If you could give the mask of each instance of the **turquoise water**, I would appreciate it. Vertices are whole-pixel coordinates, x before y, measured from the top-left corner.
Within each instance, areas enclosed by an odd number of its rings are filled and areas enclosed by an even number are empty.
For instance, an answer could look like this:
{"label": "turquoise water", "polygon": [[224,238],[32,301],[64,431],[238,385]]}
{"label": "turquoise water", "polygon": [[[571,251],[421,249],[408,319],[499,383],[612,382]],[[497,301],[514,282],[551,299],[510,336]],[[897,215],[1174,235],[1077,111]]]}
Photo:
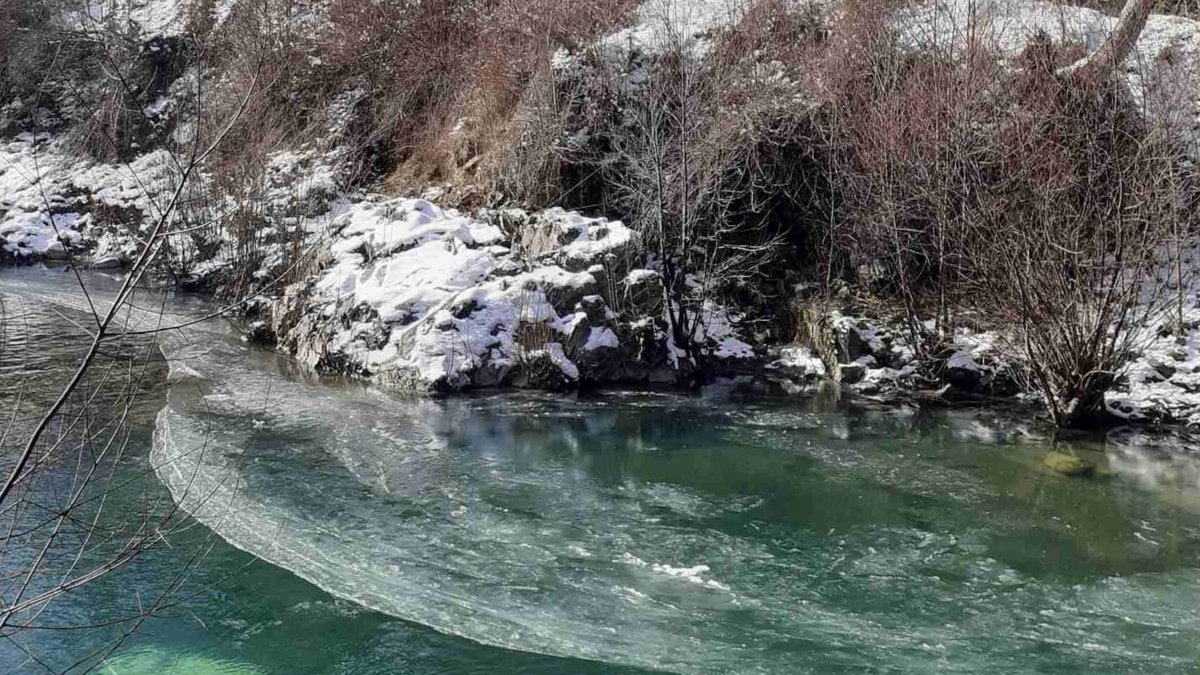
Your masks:
{"label": "turquoise water", "polygon": [[[54,617],[98,623],[139,592],[167,586],[187,560],[197,560],[174,605],[115,650],[99,672],[335,673],[824,672],[1195,672],[1200,666],[1200,461],[1183,438],[1143,437],[1131,430],[1053,445],[1026,422],[999,414],[901,409],[871,410],[836,402],[761,399],[718,388],[698,397],[631,393],[579,398],[512,394],[440,401],[399,399],[371,389],[297,379],[285,361],[245,347],[218,324],[164,342],[166,360],[133,427],[127,468],[146,477],[112,518],[145,508],[147,494],[171,495],[205,525],[182,518],[171,531],[170,547],[158,547],[127,568],[52,605]],[[30,631],[17,635],[29,651],[60,669],[113,632]],[[1041,462],[1051,447],[1084,455],[1103,469],[1096,480],[1068,479],[1046,473]],[[60,346],[69,342],[50,312],[42,332]],[[0,664],[22,656],[0,642]],[[44,672],[28,662],[17,672]]]}

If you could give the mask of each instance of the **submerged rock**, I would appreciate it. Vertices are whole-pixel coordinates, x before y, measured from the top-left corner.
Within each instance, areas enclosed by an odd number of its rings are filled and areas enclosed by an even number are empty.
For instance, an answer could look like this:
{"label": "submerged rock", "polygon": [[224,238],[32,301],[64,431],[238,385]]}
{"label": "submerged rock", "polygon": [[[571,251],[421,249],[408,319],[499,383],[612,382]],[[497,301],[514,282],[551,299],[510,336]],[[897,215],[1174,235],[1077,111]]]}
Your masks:
{"label": "submerged rock", "polygon": [[1044,461],[1044,465],[1053,472],[1072,477],[1085,477],[1094,475],[1096,471],[1095,465],[1071,454],[1055,451],[1050,451]]}

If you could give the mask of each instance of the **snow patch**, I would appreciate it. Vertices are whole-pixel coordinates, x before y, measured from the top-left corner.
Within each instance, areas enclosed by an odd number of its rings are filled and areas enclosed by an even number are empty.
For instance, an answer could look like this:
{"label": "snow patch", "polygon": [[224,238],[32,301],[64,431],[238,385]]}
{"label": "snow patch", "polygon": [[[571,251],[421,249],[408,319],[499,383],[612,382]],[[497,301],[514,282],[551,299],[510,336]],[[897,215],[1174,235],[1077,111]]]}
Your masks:
{"label": "snow patch", "polygon": [[614,349],[619,348],[620,344],[617,336],[610,328],[603,328],[594,329],[589,332],[588,338],[582,349],[586,351],[593,351],[599,349],[609,348]]}
{"label": "snow patch", "polygon": [[790,369],[802,373],[810,374],[816,377],[826,376],[827,370],[823,361],[807,347],[799,346],[788,346],[780,350],[778,359],[771,364],[773,367]]}
{"label": "snow patch", "polygon": [[639,5],[635,24],[603,39],[600,44],[601,51],[619,59],[635,53],[654,55],[665,53],[677,47],[701,56],[707,51],[710,35],[714,30],[735,24],[745,12],[746,3],[740,0],[649,0]]}
{"label": "snow patch", "polygon": [[[97,242],[100,255],[126,253],[137,250],[136,239],[131,232],[88,229],[95,223],[88,211],[98,203],[117,212],[137,210],[133,224],[144,230],[155,221],[180,180],[167,151],[150,152],[125,164],[90,163],[60,148],[56,140],[44,134],[21,134],[15,140],[0,146],[0,235],[4,252],[18,258],[47,257],[66,257],[66,249],[81,250]],[[200,186],[204,178],[196,177],[193,185]]]}
{"label": "snow patch", "polygon": [[92,0],[84,5],[64,11],[60,16],[63,28],[82,31],[106,29],[119,30],[124,33],[127,26],[133,26],[143,41],[157,36],[170,37],[181,35],[184,27],[182,4],[179,0]]}
{"label": "snow patch", "polygon": [[735,321],[739,318],[732,314],[729,309],[710,301],[705,303],[700,325],[697,331],[696,343],[707,344],[712,356],[723,359],[749,359],[755,356],[753,347],[739,338],[734,327]]}

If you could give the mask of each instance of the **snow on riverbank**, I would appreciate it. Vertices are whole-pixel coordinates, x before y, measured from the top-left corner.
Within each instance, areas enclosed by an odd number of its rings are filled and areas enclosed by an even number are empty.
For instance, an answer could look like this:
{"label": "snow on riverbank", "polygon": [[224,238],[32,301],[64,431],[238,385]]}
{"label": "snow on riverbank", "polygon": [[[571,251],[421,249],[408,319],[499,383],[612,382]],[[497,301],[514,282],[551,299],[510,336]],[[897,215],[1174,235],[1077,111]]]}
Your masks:
{"label": "snow on riverbank", "polygon": [[[638,235],[622,223],[554,209],[534,214],[516,210],[468,215],[421,199],[400,198],[354,202],[329,227],[329,262],[311,283],[291,286],[274,312],[273,331],[283,346],[317,369],[360,373],[406,390],[441,391],[512,384],[556,388],[591,382],[671,381],[683,363],[668,335],[660,292],[627,284],[627,278],[658,280],[655,274],[627,269],[639,261]],[[717,363],[751,360],[756,352],[739,334],[737,317],[727,309],[709,302],[695,331],[695,354]]]}
{"label": "snow on riverbank", "polygon": [[[1200,275],[1200,242],[1193,241],[1180,247],[1178,260],[1166,255],[1157,273],[1158,278],[1172,280],[1166,290],[1168,302],[1150,317],[1149,325],[1143,327],[1138,352],[1123,374],[1125,381],[1119,381],[1117,390],[1109,393],[1106,400],[1109,411],[1114,415],[1136,421],[1162,421],[1181,422],[1200,428]],[[1183,288],[1178,289],[1175,274],[1181,272]]]}
{"label": "snow on riverbank", "polygon": [[0,147],[0,235],[3,239],[3,251],[17,258],[41,257],[66,258],[66,247],[78,248],[82,237],[80,231],[86,223],[73,200],[67,198],[66,189],[70,176],[62,157],[40,150],[48,146],[48,136],[35,138],[27,133]]}
{"label": "snow on riverbank", "polygon": [[[799,392],[821,379],[832,378],[855,393],[885,400],[902,399],[920,390],[939,398],[947,393],[940,388],[950,386],[960,395],[1018,396],[1032,400],[1040,394],[1020,385],[1031,376],[1022,372],[1022,348],[1000,331],[975,331],[959,326],[938,353],[918,357],[912,349],[908,335],[899,325],[860,315],[848,315],[833,310],[827,318],[829,342],[824,351],[805,346],[790,346],[779,349],[767,368],[767,375],[790,391]],[[1136,422],[1177,423],[1200,428],[1200,284],[1194,283],[1184,292],[1185,310],[1181,324],[1174,307],[1153,315],[1147,324],[1134,329],[1135,354],[1117,373],[1117,384],[1106,396],[1107,408],[1114,416]]]}
{"label": "snow on riverbank", "polygon": [[1110,411],[1117,416],[1136,421],[1166,420],[1183,422],[1193,426],[1200,426],[1200,310],[1193,308],[1187,315],[1184,332],[1180,334],[1165,334],[1156,336],[1127,370],[1128,391],[1111,392],[1106,399]]}
{"label": "snow on riverbank", "polygon": [[[666,330],[661,277],[638,248],[637,234],[621,223],[561,210],[460,213],[425,200],[376,198],[346,193],[339,181],[338,143],[363,92],[357,89],[342,93],[331,105],[328,137],[314,147],[277,152],[244,196],[214,201],[204,218],[215,222],[251,201],[250,235],[223,224],[214,241],[195,242],[190,235],[172,238],[173,253],[190,259],[181,279],[203,278],[223,268],[237,268],[261,288],[294,260],[293,247],[320,251],[307,278],[259,304],[283,346],[317,369],[370,375],[406,388],[424,390],[534,382],[551,387],[589,381],[667,381],[689,356]],[[83,161],[56,138],[24,134],[0,145],[0,254],[9,261],[67,258],[105,267],[126,264],[138,251],[139,235],[155,222],[178,180],[178,168],[164,150],[150,152],[121,165]],[[828,318],[840,340],[834,356],[785,347],[767,368],[803,384],[828,376],[865,395],[945,384],[986,391],[1009,388],[1011,377],[994,333],[956,332],[941,353],[919,363],[906,330],[861,317],[836,314]],[[900,10],[894,17],[909,48],[960,51],[971,33],[1015,55],[1038,30],[1094,50],[1113,28],[1113,18],[1091,10],[1022,0],[937,0]],[[1194,307],[1181,333],[1159,336],[1130,367],[1127,388],[1109,397],[1112,412],[1134,419],[1180,419],[1200,425],[1200,368]],[[737,22],[746,5],[742,2],[655,0],[641,4],[631,26],[602,40],[599,46],[636,78],[640,56],[653,56],[668,42],[681,42],[702,55],[714,33]],[[1126,68],[1130,90],[1151,116],[1175,116],[1182,132],[1195,133],[1195,100],[1167,102],[1155,98],[1172,77],[1194,78],[1200,42],[1196,21],[1153,15]],[[743,333],[737,313],[707,300],[695,335],[701,357],[753,366],[761,353]],[[150,34],[169,34],[172,0],[95,4],[106,22],[122,11]],[[152,114],[172,115],[171,93],[152,104]],[[228,241],[254,251],[245,258]],[[226,17],[231,3],[221,2],[217,11]]]}
{"label": "snow on riverbank", "polygon": [[[62,149],[57,141],[44,134],[36,137],[26,132],[0,147],[0,248],[6,256],[19,260],[66,259],[69,251],[78,253],[95,248],[91,263],[102,267],[119,265],[137,251],[136,232],[147,228],[160,213],[176,183],[175,167],[166,151],[159,150],[144,155],[127,164],[106,164],[90,162]],[[96,215],[101,210],[108,216],[102,219]]]}
{"label": "snow on riverbank", "polygon": [[[322,370],[368,374],[405,388],[424,390],[498,385],[517,376],[523,383],[532,371],[543,386],[565,386],[583,379],[668,381],[672,376],[653,370],[670,367],[672,353],[663,320],[656,272],[628,273],[637,249],[636,234],[622,223],[555,209],[533,214],[515,210],[467,215],[423,200],[366,198],[342,192],[329,152],[281,152],[270,160],[254,199],[261,223],[248,258],[227,244],[236,237],[229,231],[200,255],[195,239],[223,231],[206,229],[170,238],[171,256],[188,260],[176,271],[203,284],[219,284],[232,265],[253,266],[237,273],[264,285],[295,261],[294,247],[318,252],[316,274],[284,293],[277,308],[269,298],[258,304],[272,314],[272,330],[300,359]],[[123,165],[81,161],[64,150],[58,139],[25,135],[0,147],[0,250],[12,262],[70,258],[82,265],[117,267],[136,257],[139,238],[157,221],[179,177],[168,153],[156,150]],[[695,333],[702,353],[717,359],[745,360],[754,356],[753,348],[738,336],[735,315],[710,302]],[[232,211],[234,205],[209,199],[207,219]],[[623,316],[609,307],[615,299],[631,307]],[[500,229],[505,217],[521,222],[512,232]],[[178,211],[170,227],[183,227]],[[205,187],[202,173],[195,188]]]}

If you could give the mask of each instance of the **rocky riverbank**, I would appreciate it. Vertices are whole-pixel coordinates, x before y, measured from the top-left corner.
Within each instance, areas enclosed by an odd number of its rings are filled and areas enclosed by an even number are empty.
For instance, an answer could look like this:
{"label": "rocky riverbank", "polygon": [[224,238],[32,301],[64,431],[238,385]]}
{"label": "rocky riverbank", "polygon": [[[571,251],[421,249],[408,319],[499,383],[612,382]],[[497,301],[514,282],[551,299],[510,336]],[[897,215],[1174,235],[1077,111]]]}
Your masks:
{"label": "rocky riverbank", "polygon": [[[957,327],[932,351],[915,348],[911,329],[865,310],[854,289],[816,301],[798,291],[787,312],[794,320],[795,343],[774,344],[734,309],[708,303],[695,339],[696,354],[685,356],[668,333],[660,273],[638,247],[638,234],[623,223],[556,209],[532,213],[516,209],[483,209],[469,215],[423,199],[356,196],[339,192],[324,156],[288,154],[276,158],[266,194],[280,216],[264,223],[259,249],[249,258],[227,248],[176,236],[166,244],[165,258],[180,262],[175,281],[219,294],[236,280],[259,293],[239,309],[251,338],[278,345],[316,372],[360,375],[400,390],[443,393],[494,387],[528,387],[558,390],[615,385],[686,386],[734,375],[801,396],[821,382],[835,382],[852,394],[884,402],[915,401],[941,405],[969,405],[1009,399],[1037,401],[1018,351],[1001,333]],[[173,179],[166,153],[147,155],[133,165],[72,164],[53,138],[23,135],[4,145],[5,249],[9,263],[53,262],[119,269],[137,253],[137,231],[118,227],[111,214],[134,214],[144,226]],[[1116,417],[1137,422],[1200,424],[1200,310],[1192,293],[1184,325],[1149,326],[1141,351],[1108,395],[1108,411]],[[295,282],[272,284],[289,273]],[[1188,264],[1200,264],[1192,247]]]}
{"label": "rocky riverbank", "polygon": [[[1023,365],[1022,347],[996,327],[960,320],[949,327],[892,320],[887,303],[869,298],[865,283],[810,293],[802,283],[784,289],[771,313],[705,295],[684,346],[671,331],[664,267],[634,229],[619,221],[553,208],[532,212],[513,207],[449,209],[445,190],[404,198],[375,196],[347,177],[359,170],[346,150],[360,117],[363,92],[353,88],[328,102],[328,128],[318,143],[269,152],[260,175],[249,178],[246,198],[213,187],[223,176],[184,172],[178,157],[160,148],[105,162],[84,158],[71,132],[27,100],[10,101],[0,111],[0,258],[5,264],[52,263],[119,269],[136,259],[154,222],[168,212],[175,233],[156,241],[156,272],[171,283],[211,293],[245,324],[249,338],[274,344],[314,371],[362,376],[394,389],[443,394],[481,388],[525,387],[560,390],[616,385],[687,387],[731,375],[800,396],[826,381],[856,395],[885,402],[910,401],[950,405],[1038,399]],[[1181,289],[1183,312],[1139,328],[1146,337],[1106,398],[1108,413],[1135,422],[1200,424],[1200,288]],[[1158,100],[1165,84],[1194,75],[1198,41],[1195,21],[1152,15],[1121,78],[1146,119],[1169,117],[1185,151],[1194,151],[1195,100]],[[1004,55],[1014,56],[1036,33],[1094,48],[1115,20],[1094,10],[1021,2],[999,6],[986,22]],[[636,88],[654,56],[657,25],[649,10],[593,50],[559,50],[551,66],[566,82],[596,77],[591,57],[621,62],[624,88]],[[965,3],[924,3],[892,17],[904,50],[955,52],[965,48],[957,28],[975,19]],[[195,138],[187,119],[190,91],[204,76],[181,61],[169,68],[172,78],[155,80],[154,100],[143,112],[158,134],[182,145]],[[142,12],[140,63],[158,63],[183,30],[178,2],[135,2]],[[717,28],[737,24],[737,13],[701,11],[687,27],[688,48],[703,53]],[[1200,267],[1194,243],[1178,264]],[[584,142],[586,128],[562,142]],[[703,284],[695,273],[683,283]]]}

